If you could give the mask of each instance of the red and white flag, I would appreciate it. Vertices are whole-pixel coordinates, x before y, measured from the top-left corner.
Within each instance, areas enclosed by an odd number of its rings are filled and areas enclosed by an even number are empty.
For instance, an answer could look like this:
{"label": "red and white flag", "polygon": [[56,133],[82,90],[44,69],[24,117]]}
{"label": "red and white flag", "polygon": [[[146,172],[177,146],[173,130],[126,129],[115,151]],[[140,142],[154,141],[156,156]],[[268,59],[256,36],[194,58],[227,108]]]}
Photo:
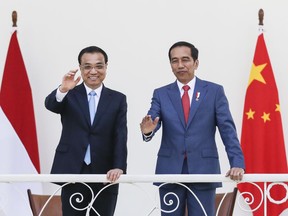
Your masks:
{"label": "red and white flag", "polygon": [[[40,168],[38,148],[32,94],[29,82],[17,37],[17,31],[15,30],[11,37],[4,69],[0,93],[0,174],[35,174],[40,173]],[[9,216],[16,215],[31,215],[31,212],[26,189],[31,188],[33,192],[42,192],[42,185],[38,183],[0,183],[0,216],[5,215]]]}
{"label": "red and white flag", "polygon": [[[260,28],[261,31],[258,37],[252,66],[246,93],[243,115],[241,142],[245,160],[246,168],[246,173],[253,174],[269,173],[273,174],[278,173],[288,173],[285,147],[284,140],[281,117],[281,112],[276,83],[274,77],[272,68],[264,38],[263,32]],[[253,211],[253,216],[261,216],[265,215],[272,216],[279,216],[284,210],[288,208],[288,202],[286,198],[286,184],[282,185],[278,184],[273,187],[270,183],[267,183],[268,188],[272,188],[267,191],[270,196],[276,203],[262,197],[261,192],[255,185],[248,183],[237,184],[240,192],[249,192],[254,196],[254,200],[248,195],[243,194],[243,198],[248,198],[251,202],[250,207]],[[264,182],[256,183],[261,189],[264,195]],[[281,201],[286,201],[282,204],[277,204]]]}

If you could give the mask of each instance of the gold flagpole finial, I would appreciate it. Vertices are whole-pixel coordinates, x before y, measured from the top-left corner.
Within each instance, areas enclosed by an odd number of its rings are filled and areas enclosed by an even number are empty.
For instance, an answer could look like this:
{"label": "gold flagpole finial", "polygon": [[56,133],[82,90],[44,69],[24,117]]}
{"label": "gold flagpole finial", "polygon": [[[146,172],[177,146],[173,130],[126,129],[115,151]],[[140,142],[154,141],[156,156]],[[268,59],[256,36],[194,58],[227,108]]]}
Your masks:
{"label": "gold flagpole finial", "polygon": [[12,18],[13,26],[11,27],[17,27],[17,13],[18,12],[14,11],[12,13]]}
{"label": "gold flagpole finial", "polygon": [[264,15],[264,10],[262,9],[260,9],[258,13],[259,23],[259,25],[263,26],[264,24],[263,25]]}

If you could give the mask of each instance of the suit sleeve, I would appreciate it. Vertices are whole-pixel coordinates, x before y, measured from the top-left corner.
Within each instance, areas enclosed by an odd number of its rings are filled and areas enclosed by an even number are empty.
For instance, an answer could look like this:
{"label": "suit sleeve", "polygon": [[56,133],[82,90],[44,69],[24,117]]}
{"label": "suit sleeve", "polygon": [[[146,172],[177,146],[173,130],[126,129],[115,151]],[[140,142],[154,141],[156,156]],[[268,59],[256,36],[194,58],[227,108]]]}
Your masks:
{"label": "suit sleeve", "polygon": [[126,173],[127,165],[127,136],[128,132],[127,125],[127,105],[126,96],[123,96],[120,103],[119,110],[117,117],[115,128],[115,139],[114,160],[114,168],[118,168],[122,169],[124,173]]}
{"label": "suit sleeve", "polygon": [[62,102],[58,102],[56,98],[57,89],[54,90],[46,97],[45,102],[45,107],[49,110],[55,113],[61,113],[61,111],[62,111],[64,107],[64,103],[63,103],[65,99],[65,97]]}
{"label": "suit sleeve", "polygon": [[142,137],[145,142],[151,141],[157,131],[160,129],[161,125],[161,114],[160,116],[161,105],[160,98],[158,94],[157,90],[154,90],[152,99],[151,104],[151,106],[148,112],[148,115],[151,115],[153,121],[156,117],[160,117],[158,124],[155,129],[149,136],[144,136],[142,133]]}
{"label": "suit sleeve", "polygon": [[221,138],[225,146],[225,148],[229,161],[231,167],[237,167],[245,169],[244,157],[243,154],[237,134],[236,128],[230,111],[228,101],[225,95],[224,90],[222,86],[220,86],[216,94],[216,116],[217,124]]}

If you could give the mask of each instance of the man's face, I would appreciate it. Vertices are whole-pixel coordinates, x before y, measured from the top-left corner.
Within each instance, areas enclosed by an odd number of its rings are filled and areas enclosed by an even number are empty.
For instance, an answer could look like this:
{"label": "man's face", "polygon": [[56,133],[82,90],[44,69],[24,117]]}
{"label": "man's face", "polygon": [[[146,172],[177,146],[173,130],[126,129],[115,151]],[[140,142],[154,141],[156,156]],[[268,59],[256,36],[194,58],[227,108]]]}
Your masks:
{"label": "man's face", "polygon": [[189,47],[184,46],[180,46],[172,49],[170,53],[171,59],[171,60],[170,64],[173,72],[176,77],[181,83],[186,84],[194,78],[194,73],[198,66],[198,60],[194,61],[191,55],[191,52]]}
{"label": "man's face", "polygon": [[95,89],[99,87],[105,78],[106,76],[107,64],[105,64],[105,60],[103,54],[101,53],[84,53],[81,58],[81,63],[80,67],[81,73],[82,78],[86,85],[92,89]]}

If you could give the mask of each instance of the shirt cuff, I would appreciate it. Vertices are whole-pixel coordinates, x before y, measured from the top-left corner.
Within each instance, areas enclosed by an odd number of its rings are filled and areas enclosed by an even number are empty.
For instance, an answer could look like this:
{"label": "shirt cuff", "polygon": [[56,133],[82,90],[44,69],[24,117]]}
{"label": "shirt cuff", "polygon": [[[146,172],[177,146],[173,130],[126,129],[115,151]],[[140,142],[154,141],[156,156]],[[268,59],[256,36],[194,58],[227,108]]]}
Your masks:
{"label": "shirt cuff", "polygon": [[142,133],[144,134],[142,134],[145,141],[150,141],[152,138],[154,134],[154,131],[151,132],[147,134]]}
{"label": "shirt cuff", "polygon": [[68,91],[64,93],[63,93],[58,89],[61,87],[58,87],[56,94],[56,98],[57,102],[62,102],[65,96],[67,95]]}

